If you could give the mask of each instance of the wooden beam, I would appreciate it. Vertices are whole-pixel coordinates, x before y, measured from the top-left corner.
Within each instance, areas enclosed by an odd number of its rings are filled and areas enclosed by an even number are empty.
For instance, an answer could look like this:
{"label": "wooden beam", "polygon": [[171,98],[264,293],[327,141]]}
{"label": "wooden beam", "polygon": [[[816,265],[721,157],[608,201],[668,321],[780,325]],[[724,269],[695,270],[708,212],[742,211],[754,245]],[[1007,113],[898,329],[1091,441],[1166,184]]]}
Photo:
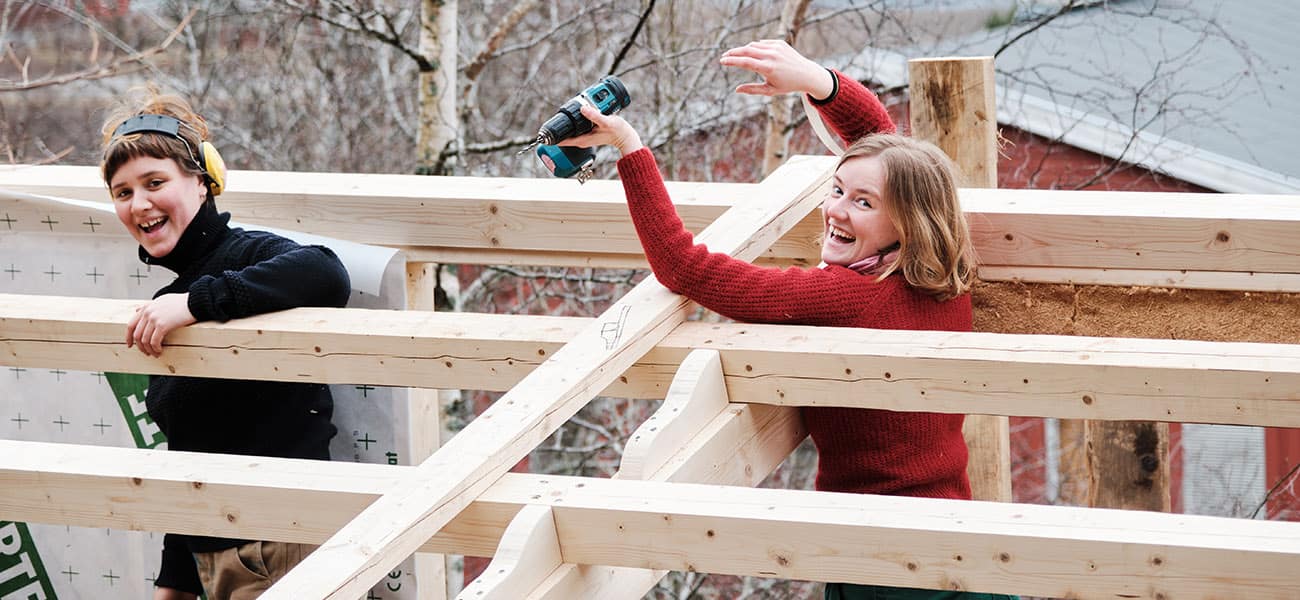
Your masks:
{"label": "wooden beam", "polygon": [[[413,176],[238,171],[231,175],[231,188],[222,198],[222,206],[239,221],[410,249],[418,260],[488,264],[535,264],[621,268],[642,265],[643,257],[616,183],[593,181],[580,188],[572,182],[549,179],[437,178]],[[991,269],[1041,268],[1033,276],[1060,283],[1076,276],[1069,269],[1094,269],[1097,284],[1133,285],[1130,271],[1197,272],[1188,282],[1193,287],[1233,287],[1240,274],[1299,274],[1300,266],[1300,196],[1129,192],[1096,192],[962,188],[961,195],[981,263]],[[86,167],[0,167],[0,189],[105,202],[106,191],[94,168]],[[754,194],[754,184],[668,183],[687,227],[697,232],[731,206]],[[87,209],[68,207],[50,211],[0,199],[0,206],[14,218],[13,230],[84,234]],[[761,256],[781,264],[816,264],[820,227],[817,217],[811,214]],[[1229,283],[1215,284],[1214,273],[1233,274]],[[1286,291],[1297,291],[1294,277],[1280,280]],[[1173,276],[1171,285],[1182,285],[1182,279]],[[41,223],[49,215],[56,224]]]}
{"label": "wooden beam", "polygon": [[[699,434],[704,425],[722,413],[729,404],[719,353],[715,350],[694,350],[682,362],[660,408],[634,431],[626,443],[616,478],[653,480],[676,453]],[[665,479],[671,471],[664,473]]]}
{"label": "wooden beam", "polygon": [[[278,459],[0,440],[0,518],[26,521],[129,530],[163,531],[216,536],[319,544],[411,471],[414,467]],[[702,428],[701,434],[669,461],[674,475],[705,483],[754,485],[773,470],[806,435],[795,408],[733,405]],[[491,556],[511,518],[518,512],[521,504],[482,501],[473,503],[420,549],[430,552]]]}
{"label": "wooden beam", "polygon": [[1100,421],[1090,420],[1084,422],[1088,482],[1088,506],[1095,507],[1170,512],[1171,503],[1168,424],[1145,421]]}
{"label": "wooden beam", "polygon": [[511,521],[504,534],[490,564],[458,597],[486,600],[514,600],[528,596],[547,577],[562,566],[563,560],[551,507],[539,505],[530,505],[522,508]]}
{"label": "wooden beam", "polygon": [[[315,461],[6,440],[0,440],[0,519],[136,531],[152,531],[319,544],[378,498],[381,490],[388,489],[413,472],[415,467],[331,461]],[[426,551],[491,555],[506,525],[521,506],[482,502],[475,504],[422,549]]]}
{"label": "wooden beam", "polygon": [[[607,395],[642,398],[663,398],[675,368],[692,348],[711,348],[720,351],[729,393],[748,402],[781,405],[811,404],[945,412],[1115,420],[1144,420],[1300,427],[1300,345],[980,333],[872,331],[864,336],[861,329],[691,322],[681,326],[601,392]],[[173,333],[160,360],[125,350],[122,338],[134,301],[0,294],[0,364],[7,366],[189,375],[220,373],[227,377],[500,390],[513,386],[592,321],[578,318],[342,309],[298,309],[219,324],[196,324]]]}
{"label": "wooden beam", "polygon": [[[684,318],[689,302],[650,279],[642,282],[521,381],[417,469],[417,473],[388,492],[271,587],[262,597],[269,600],[299,597],[352,598],[369,587],[450,520],[484,490],[655,345]],[[761,185],[762,194],[720,216],[699,238],[714,250],[752,261],[818,204],[829,174],[824,160],[790,162]]]}
{"label": "wooden beam", "polygon": [[[579,254],[589,252],[643,255],[628,215],[621,183],[616,180],[592,180],[581,186],[574,180],[470,177],[428,177],[411,175],[234,171],[221,198],[221,209],[233,213],[235,220],[377,245],[539,251]],[[107,203],[107,190],[95,168],[38,166],[0,169],[0,189]],[[689,229],[698,233],[729,208],[754,197],[760,184],[689,182],[667,182],[668,190]],[[808,229],[780,244],[782,256],[815,256],[817,230]],[[800,162],[814,161],[829,170],[835,158],[802,156]],[[25,215],[15,215],[19,227],[27,222]]]}
{"label": "wooden beam", "polygon": [[1058,423],[1058,454],[1059,492],[1053,504],[1072,506],[1088,506],[1089,480],[1087,457],[1085,425],[1086,421],[1077,419],[1060,419]]}
{"label": "wooden beam", "polygon": [[[750,487],[756,485],[776,468],[807,435],[796,408],[732,404],[702,427],[695,437],[675,454],[658,474],[667,476],[658,480],[709,483]],[[665,571],[630,567],[566,563],[554,571],[526,596],[529,600],[607,600],[617,598],[640,598],[663,577]]]}
{"label": "wooden beam", "polygon": [[[455,393],[456,391],[425,388],[408,388],[406,419],[409,455],[407,464],[418,464],[432,455],[442,443],[442,397],[444,392]],[[446,600],[448,590],[447,581],[446,555],[416,552],[413,559],[416,585],[417,600]],[[437,264],[406,262],[406,308],[410,310],[431,311],[436,310],[437,281],[436,272]]]}
{"label": "wooden beam", "polygon": [[955,162],[960,174],[959,185],[985,189],[997,188],[997,121],[993,56],[977,57],[952,57],[913,59],[908,61],[911,136],[937,145]]}
{"label": "wooden beam", "polygon": [[[617,566],[950,589],[955,588],[1065,598],[1166,597],[1287,598],[1300,586],[1300,523],[1081,508],[941,500],[539,475],[507,474],[482,494],[457,521],[484,514],[484,531],[503,526],[514,512],[531,503],[551,507],[564,560]],[[183,532],[314,543],[377,496],[376,491],[413,475],[417,468],[7,441],[0,441],[0,518],[48,523]],[[426,549],[465,553],[483,544],[447,537],[444,529]]]}
{"label": "wooden beam", "polygon": [[[1300,555],[1300,525],[1171,515],[1012,504],[736,488],[673,484],[659,495],[653,482],[608,482],[629,484],[625,494],[613,499],[602,484],[581,488],[590,501],[569,494],[551,503],[566,560],[589,563],[617,553],[621,562],[674,570],[941,589],[1012,593],[1059,598],[1182,597],[1280,598],[1292,593],[1300,583],[1294,568]],[[585,537],[582,544],[567,544],[570,535]],[[661,553],[647,547],[676,548],[676,553]]]}
{"label": "wooden beam", "polygon": [[[424,246],[420,247],[407,246],[398,248],[409,260],[453,264],[471,264],[517,266],[541,266],[619,269],[650,269],[644,254],[510,250],[472,249]],[[782,257],[768,254],[753,260],[756,265],[781,267],[796,266],[815,266],[820,259],[814,255],[798,257]]]}
{"label": "wooden beam", "polygon": [[[728,403],[719,356],[716,351],[692,351],[683,362],[664,402],[652,417],[640,425],[627,444],[616,479],[639,479],[755,486],[777,467],[807,435],[796,409]],[[530,600],[609,600],[621,598],[632,600],[643,597],[665,575],[665,571],[566,563],[555,571],[527,596]]]}
{"label": "wooden beam", "polygon": [[[616,598],[640,599],[666,572],[613,567],[611,571],[582,569],[577,565],[564,563],[557,544],[554,553],[549,552],[550,540],[556,536],[552,514],[548,507],[543,514],[525,508],[514,519],[503,537],[500,548],[486,569],[462,595],[466,598],[563,598],[567,600],[590,597],[608,600]],[[628,439],[616,479],[650,479],[642,474],[655,472],[685,443],[690,441],[707,422],[717,416],[728,405],[717,351],[693,351],[683,362],[671,384],[665,402]],[[540,558],[520,561],[514,549],[541,545]],[[581,581],[587,574],[594,578],[589,582]],[[542,526],[533,523],[540,520],[546,521]],[[589,596],[598,589],[600,596]],[[545,560],[545,569],[537,562]]]}
{"label": "wooden beam", "polygon": [[1033,283],[1057,283],[1083,285],[1107,285],[1239,291],[1279,292],[1290,293],[1300,292],[1300,274],[1288,273],[1235,272],[1221,271],[1174,271],[1123,269],[1105,269],[980,265],[979,278],[984,281],[1017,281]]}
{"label": "wooden beam", "polygon": [[[1297,274],[1300,270],[1300,242],[1286,232],[1300,227],[1300,196],[1254,195],[1237,197],[1219,194],[1057,191],[963,188],[962,198],[981,265],[1103,269],[1123,269]],[[1233,215],[1234,200],[1248,201],[1252,204]]]}
{"label": "wooden beam", "polygon": [[[952,159],[964,184],[976,188],[997,188],[997,146],[998,148],[993,57],[915,59],[909,61],[910,83],[910,113],[912,136],[935,144]],[[1009,426],[1008,417],[988,415],[966,415],[963,431],[969,454],[967,471],[974,499],[1007,502],[1012,501]]]}

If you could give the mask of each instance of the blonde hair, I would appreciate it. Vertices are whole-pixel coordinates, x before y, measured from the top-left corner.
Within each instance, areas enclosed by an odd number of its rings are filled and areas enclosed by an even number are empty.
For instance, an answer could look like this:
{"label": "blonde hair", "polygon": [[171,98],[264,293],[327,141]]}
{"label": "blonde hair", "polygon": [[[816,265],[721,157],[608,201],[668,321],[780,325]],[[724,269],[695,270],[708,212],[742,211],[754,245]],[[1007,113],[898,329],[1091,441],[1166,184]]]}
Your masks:
{"label": "blonde hair", "polygon": [[975,280],[976,267],[969,229],[957,195],[955,168],[949,158],[934,144],[895,134],[874,134],[863,137],[850,146],[840,158],[837,168],[849,160],[861,157],[879,157],[885,170],[884,196],[886,208],[899,235],[899,258],[881,274],[881,278],[899,270],[909,284],[942,301],[967,293]]}
{"label": "blonde hair", "polygon": [[[134,88],[110,111],[101,128],[102,148],[101,173],[106,184],[110,185],[115,172],[131,159],[144,156],[161,159],[173,159],[184,173],[204,178],[206,173],[199,161],[198,154],[201,142],[208,138],[209,130],[204,119],[194,111],[188,102],[178,95],[163,93],[153,84]],[[114,136],[115,130],[131,117],[146,114],[160,114],[175,118],[181,122],[178,134],[183,140],[163,133],[143,132]],[[209,186],[207,201],[213,201],[213,195]]]}

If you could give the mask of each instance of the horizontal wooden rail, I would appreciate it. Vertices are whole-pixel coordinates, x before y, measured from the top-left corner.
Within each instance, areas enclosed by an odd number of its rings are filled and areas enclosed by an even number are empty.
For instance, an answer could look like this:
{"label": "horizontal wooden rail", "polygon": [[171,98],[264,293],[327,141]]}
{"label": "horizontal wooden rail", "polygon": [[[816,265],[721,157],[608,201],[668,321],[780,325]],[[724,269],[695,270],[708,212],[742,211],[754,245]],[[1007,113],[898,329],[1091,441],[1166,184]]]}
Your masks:
{"label": "horizontal wooden rail", "polygon": [[[908,410],[1110,420],[1149,420],[1300,427],[1300,345],[978,333],[924,332],[693,322],[681,325],[604,391],[606,395],[661,399],[681,359],[694,347],[720,350],[728,389],[736,397],[763,404],[848,406]],[[219,324],[201,323],[173,333],[160,360],[126,348],[122,338],[135,301],[0,294],[0,365],[183,375],[221,374],[226,377],[445,388],[507,390],[590,322],[589,318],[305,308]]]}
{"label": "horizontal wooden rail", "polygon": [[[1300,586],[1300,523],[1093,509],[809,492],[508,473],[422,549],[469,554],[491,551],[510,517],[526,504],[551,506],[565,562],[800,579],[991,591],[1066,598],[1290,598]],[[415,468],[5,441],[0,441],[0,519],[99,527],[195,533],[302,542],[319,542]]]}
{"label": "horizontal wooden rail", "polygon": [[[980,189],[962,189],[962,198],[987,279],[1280,291],[1300,291],[1300,211],[1300,196]],[[528,179],[236,171],[220,206],[246,222],[407,249],[418,260],[459,263],[564,265],[602,267],[644,266],[644,260],[625,208],[621,186],[617,181],[593,181],[582,187],[571,181]],[[95,168],[43,166],[0,168],[0,187],[17,191],[103,201],[106,193]],[[669,182],[669,188],[688,227],[698,232],[729,207],[756,193],[756,184]],[[761,260],[783,264],[816,263],[821,220],[810,215],[765,253]],[[85,209],[70,209],[65,218],[13,207],[11,228],[45,231],[81,232]]]}

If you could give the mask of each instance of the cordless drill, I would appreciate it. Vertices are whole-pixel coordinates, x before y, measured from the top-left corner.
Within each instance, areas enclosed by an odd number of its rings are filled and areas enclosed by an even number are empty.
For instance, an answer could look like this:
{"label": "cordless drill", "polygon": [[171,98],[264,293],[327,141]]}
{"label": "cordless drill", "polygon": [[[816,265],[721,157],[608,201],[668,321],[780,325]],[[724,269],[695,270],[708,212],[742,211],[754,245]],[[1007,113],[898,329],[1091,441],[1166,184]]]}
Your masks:
{"label": "cordless drill", "polygon": [[625,85],[615,76],[609,75],[562,105],[554,116],[547,120],[540,128],[535,142],[537,155],[548,170],[558,177],[568,178],[576,176],[580,183],[584,183],[594,175],[595,151],[589,148],[567,147],[556,145],[561,141],[590,132],[594,127],[593,123],[581,114],[580,109],[583,104],[591,105],[607,116],[624,109],[631,101]]}

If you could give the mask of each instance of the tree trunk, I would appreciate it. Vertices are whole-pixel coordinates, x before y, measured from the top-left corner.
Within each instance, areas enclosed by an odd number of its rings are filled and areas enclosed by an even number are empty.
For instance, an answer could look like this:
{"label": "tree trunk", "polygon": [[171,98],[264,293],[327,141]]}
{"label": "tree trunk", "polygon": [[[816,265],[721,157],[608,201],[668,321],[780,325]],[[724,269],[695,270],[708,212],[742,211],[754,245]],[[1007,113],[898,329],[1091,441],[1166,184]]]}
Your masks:
{"label": "tree trunk", "polygon": [[456,139],[456,112],[455,108],[457,59],[457,0],[422,0],[422,8],[419,52],[426,60],[419,73],[418,92],[419,116],[417,146],[418,157],[416,173],[435,175],[447,174],[446,153]]}
{"label": "tree trunk", "polygon": [[[785,159],[788,152],[788,137],[785,131],[789,123],[792,107],[785,96],[773,96],[769,102],[768,130],[765,143],[763,175],[771,174]],[[810,0],[786,0],[782,12],[779,35],[786,42],[793,46],[807,11]]]}

